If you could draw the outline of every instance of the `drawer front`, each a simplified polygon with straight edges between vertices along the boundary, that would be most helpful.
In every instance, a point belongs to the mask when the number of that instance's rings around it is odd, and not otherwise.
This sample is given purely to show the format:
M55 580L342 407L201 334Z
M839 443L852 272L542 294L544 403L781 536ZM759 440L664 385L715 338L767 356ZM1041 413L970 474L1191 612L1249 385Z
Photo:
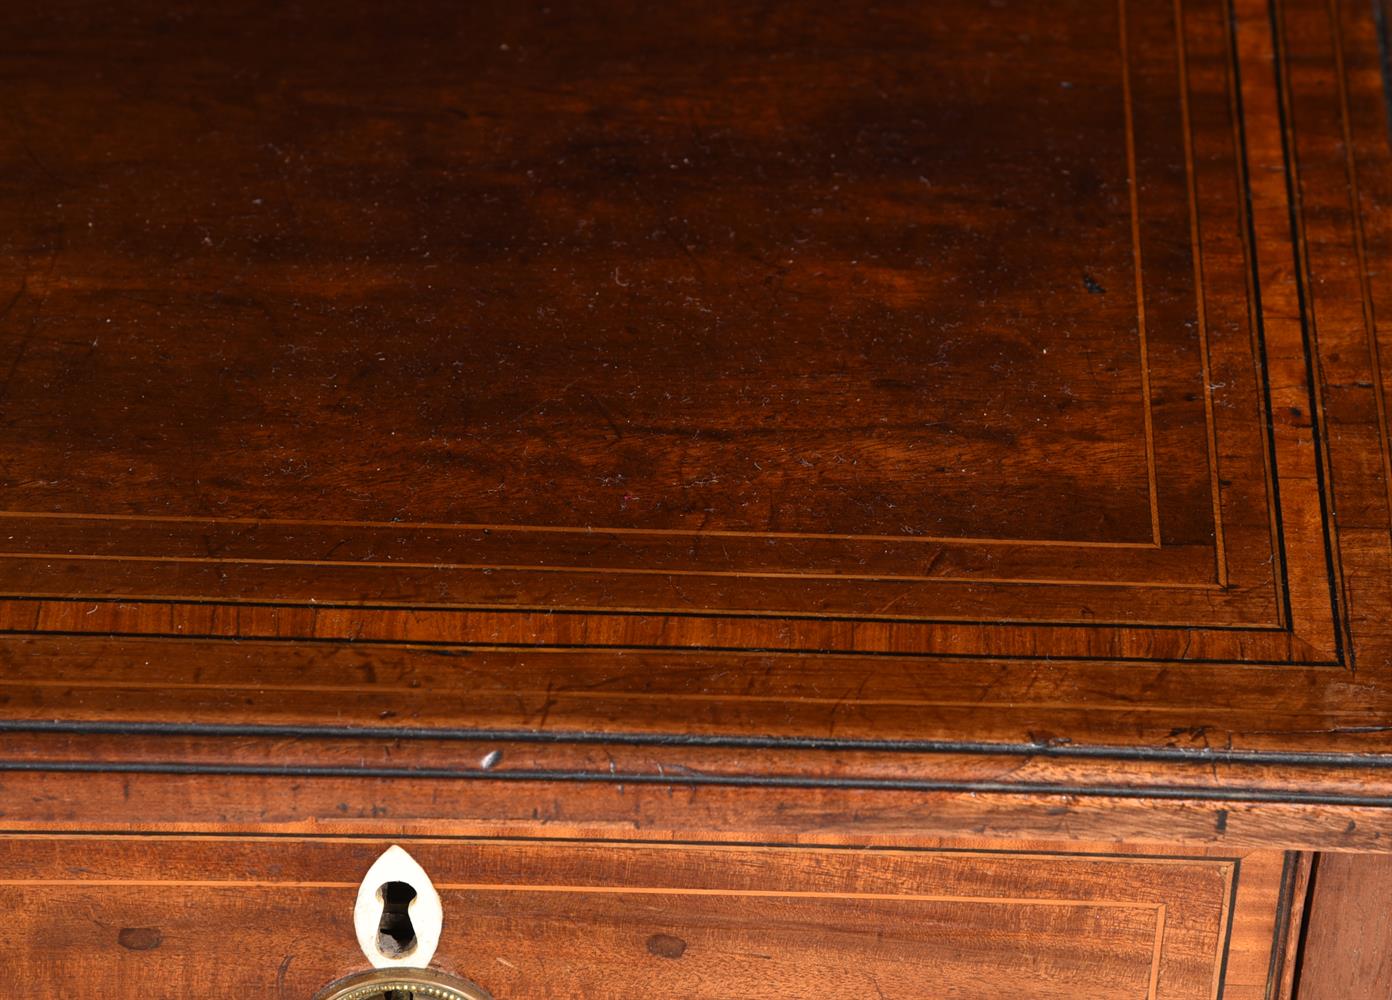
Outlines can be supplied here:
M577 841L400 839L432 879L444 909L444 926L433 965L474 981L499 1000L530 998L958 998L1127 1000L1213 998L1227 964L1264 973L1279 893L1280 855L1166 857L1109 853L1006 852L956 848L882 849ZM39 996L311 998L330 981L369 967L354 935L354 904L363 875L390 842L355 838L96 837L64 835L0 839L0 904L11 917L9 978Z

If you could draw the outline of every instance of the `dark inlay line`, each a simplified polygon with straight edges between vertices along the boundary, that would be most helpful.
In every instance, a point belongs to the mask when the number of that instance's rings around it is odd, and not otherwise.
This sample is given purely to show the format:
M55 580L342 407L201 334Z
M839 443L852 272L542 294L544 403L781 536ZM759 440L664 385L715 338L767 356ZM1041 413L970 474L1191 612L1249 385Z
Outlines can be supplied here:
M1326 574L1332 613L1336 656L1342 662L1345 658L1344 627L1339 608L1342 566L1336 559L1330 525L1331 505L1328 494L1332 486L1332 469L1328 468L1327 447L1321 425L1323 415L1315 344L1317 340L1316 323L1309 290L1311 283L1308 267L1308 251L1302 217L1303 206L1300 195L1298 154L1292 131L1293 112L1281 0L1269 0L1268 8L1277 90L1277 110L1282 149L1295 285L1301 325L1301 343L1306 369L1306 401L1315 456L1315 469L1326 563Z
M1240 54L1237 39L1239 27L1235 6L1231 0L1225 0L1227 37L1232 90L1231 101L1238 141L1235 152L1241 183L1243 237L1248 266L1260 397L1263 404L1264 432L1276 534L1273 554L1279 578L1286 628L1293 629L1293 607L1290 595L1289 575L1274 420L1257 236L1255 222Z
M278 777L295 778L353 778L461 780L512 782L563 782L584 784L649 785L664 787L715 787L899 791L1137 799L1312 805L1332 805L1392 808L1392 797L1245 788L1202 789L1171 786L1090 786L1047 783L963 782L904 779L857 779L786 776L630 774L563 770L491 771L438 768L360 768L333 766L207 765L173 761L128 763L0 761L0 772L145 774L150 775Z
M1219 764L1270 766L1281 765L1379 769L1392 768L1392 754L1364 754L1321 752L1276 752L1166 747L1082 746L1056 742L1020 743L969 741L851 739L763 736L725 736L714 734L612 733L585 731L554 731L386 726L338 726L127 722L68 722L45 720L0 720L0 733L59 733L79 735L248 737L310 739L382 739L389 740L499 742L547 745L604 745L645 747L849 752L856 751L948 755L1003 756L1162 762L1208 766ZM1392 732L1391 724L1385 727L1358 727L1347 729L1348 734Z

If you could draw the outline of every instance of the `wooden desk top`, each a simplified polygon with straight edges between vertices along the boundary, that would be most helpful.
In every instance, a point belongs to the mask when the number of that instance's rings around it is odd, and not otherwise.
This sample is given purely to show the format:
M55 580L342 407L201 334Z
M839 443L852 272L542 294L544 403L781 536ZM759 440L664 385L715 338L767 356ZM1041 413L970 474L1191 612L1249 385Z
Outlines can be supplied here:
M852 815L871 791L886 828L1215 838L1377 849L1392 831L1392 475L1387 421L1392 298L1392 152L1377 25L1367 4L1345 0L1100 0L901 2L405 3L17 4L3 14L0 269L0 789L21 821L122 812L121 781L163 781L140 806L172 821L230 808L191 775L236 777L246 817L265 819L275 780L435 782L482 803L520 781L570 789L568 822L629 823L624 788L682 789L691 809L750 809L772 827ZM283 813L326 821L366 806L326 792ZM805 790L806 818L747 796L781 786ZM81 804L45 807L40 781L82 781Z

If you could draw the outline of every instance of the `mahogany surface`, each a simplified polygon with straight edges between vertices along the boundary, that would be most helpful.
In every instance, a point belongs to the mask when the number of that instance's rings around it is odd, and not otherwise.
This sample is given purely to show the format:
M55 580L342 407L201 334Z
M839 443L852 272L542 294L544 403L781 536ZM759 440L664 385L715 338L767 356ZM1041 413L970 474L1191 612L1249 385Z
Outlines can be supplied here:
M1334 1000L1346 997L1383 996L1392 991L1392 955L1385 946L1392 932L1384 900L1392 884L1392 859L1385 855L1326 854L1319 857L1306 917L1307 925L1301 950L1303 973L1300 980L1300 1000Z
M447 916L435 965L472 980L499 997L608 998L666 995L694 998L872 997L1067 1000L1074 998L1208 1000L1221 980L1227 1000L1267 1000L1283 966L1280 938L1291 859L1278 852L1192 852L1176 855L1081 847L1061 852L1021 846L1008 853L978 845L866 851L788 846L424 838L404 842L432 874ZM75 981L92 997L258 996L304 998L361 963L350 922L357 880L386 841L312 836L245 838L59 836L0 840L0 901L15 912L14 934L45 940L8 971L34 995L65 995Z
M1384 317L1392 313L1392 159L1376 22L1355 0L1060 0L1042 3L590 3L257 5L147 3L10 5L5 9L0 142L0 485L0 809L11 826L342 822L395 802L400 820L517 823L548 809L590 828L869 828L1385 849L1392 801L1392 548Z
M37 995L303 998L362 965L350 919L361 874L389 842L405 843L441 888L449 921L436 962L512 1000L527 997L1317 998L1386 990L1387 922L1362 918L1386 883L1380 861L1310 851L1392 851L1392 345L1392 71L1386 10L1365 0L677 0L184 2L0 4L0 904L8 915L0 991Z

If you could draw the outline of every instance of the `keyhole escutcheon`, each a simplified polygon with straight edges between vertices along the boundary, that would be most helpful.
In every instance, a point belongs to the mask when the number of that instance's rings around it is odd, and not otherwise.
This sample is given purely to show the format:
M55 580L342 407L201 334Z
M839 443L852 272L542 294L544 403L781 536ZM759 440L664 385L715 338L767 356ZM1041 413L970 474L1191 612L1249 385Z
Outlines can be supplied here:
M354 915L356 936L365 956L374 968L428 967L438 945L443 919L439 896L424 869L401 847L393 845L376 860L364 878L358 892Z

